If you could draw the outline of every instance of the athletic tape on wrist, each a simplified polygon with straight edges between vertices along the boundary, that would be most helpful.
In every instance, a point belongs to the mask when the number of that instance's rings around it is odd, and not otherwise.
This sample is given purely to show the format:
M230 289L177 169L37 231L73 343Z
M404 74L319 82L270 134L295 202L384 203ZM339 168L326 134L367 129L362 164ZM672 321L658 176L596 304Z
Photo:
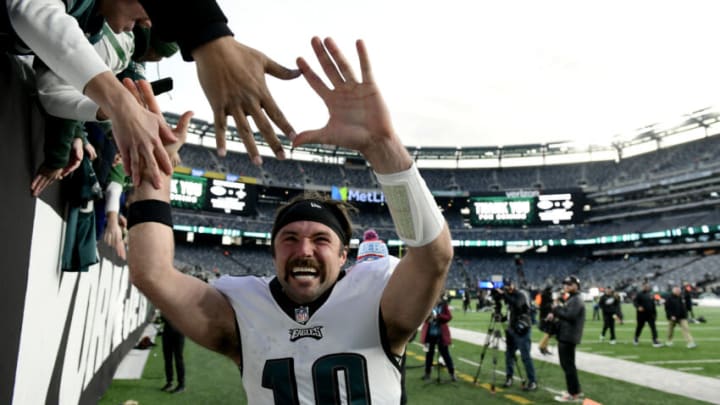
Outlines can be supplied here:
M172 228L172 222L171 207L169 203L158 200L142 200L132 203L128 210L128 229L132 228L135 225L145 222L157 222L168 226Z
M409 169L401 172L389 174L375 174L382 189L399 237L409 246L416 247L425 245L433 241L440 233L444 227L445 221L435 200L415 164Z
M107 186L105 194L105 199L106 203L105 208L105 213L112 212L120 213L120 202L122 191L122 186L118 183L113 181Z

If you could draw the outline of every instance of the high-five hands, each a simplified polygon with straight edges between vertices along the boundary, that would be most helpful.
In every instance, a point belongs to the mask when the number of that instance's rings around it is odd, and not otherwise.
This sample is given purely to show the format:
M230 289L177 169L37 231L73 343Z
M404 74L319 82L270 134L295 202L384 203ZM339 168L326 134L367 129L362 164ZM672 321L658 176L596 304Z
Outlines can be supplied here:
M131 79L127 78L123 80L123 84L131 93L141 105L146 106L147 110L156 115L162 119L162 113L155 97L153 93L151 85L145 80L134 82ZM186 111L180 118L176 127L171 129L168 125L168 129L177 141L164 145L164 149L170 159L174 163L180 161L178 151L185 142L190 121L193 115L193 111ZM144 167L142 173L143 180L148 180L153 174L151 167Z
M329 119L324 128L301 132L293 142L293 146L310 143L331 144L356 150L363 153L375 144L385 142L394 135L389 112L374 80L367 51L362 40L355 42L360 64L361 76L359 80L345 57L341 52L333 39L327 37L323 42L315 36L311 42L315 54L332 87L328 87L303 58L298 58L297 63L309 85L323 100L329 111Z
M247 118L251 117L278 159L285 159L284 150L270 122L274 122L280 130L293 140L295 132L275 102L267 87L265 73L283 80L289 80L299 77L301 71L283 67L259 51L244 45L227 36L217 39L197 48L193 52L200 83L213 110L215 128L217 152L219 156L226 156L226 145L227 115L233 116L239 134L253 163L257 165L263 164Z

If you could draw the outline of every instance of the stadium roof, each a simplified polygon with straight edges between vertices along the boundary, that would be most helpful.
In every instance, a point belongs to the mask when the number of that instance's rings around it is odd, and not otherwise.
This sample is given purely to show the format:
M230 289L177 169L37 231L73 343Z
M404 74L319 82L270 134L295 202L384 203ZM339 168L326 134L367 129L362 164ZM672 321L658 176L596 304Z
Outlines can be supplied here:
M421 167L454 167L459 168L536 166L541 165L574 163L590 161L618 160L625 158L690 141L719 134L720 130L720 112L710 107L684 115L672 124L658 123L644 126L624 137L616 137L611 146L587 145L568 141L528 144L469 147L435 147L407 146L408 150ZM303 145L292 150L291 158L306 160L321 160L327 162L343 163L347 159L363 159L359 152L330 145ZM189 142L213 146L215 135L213 123L193 118L189 127ZM230 141L229 148L244 152L244 148L235 126L229 126L226 138ZM260 133L255 133L254 137L262 155L272 156L271 150ZM165 119L172 125L177 123L180 115L170 112L164 112ZM280 140L285 150L291 150L291 142L285 136L279 136Z

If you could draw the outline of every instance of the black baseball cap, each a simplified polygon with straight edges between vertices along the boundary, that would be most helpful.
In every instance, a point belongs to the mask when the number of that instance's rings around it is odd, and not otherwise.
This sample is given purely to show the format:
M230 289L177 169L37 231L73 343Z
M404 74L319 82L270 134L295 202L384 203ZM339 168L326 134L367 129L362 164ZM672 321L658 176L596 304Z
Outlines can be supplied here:
M563 281L562 283L565 284L574 284L578 286L579 289L580 285L580 280L575 276L574 276L570 275L572 276L567 276Z

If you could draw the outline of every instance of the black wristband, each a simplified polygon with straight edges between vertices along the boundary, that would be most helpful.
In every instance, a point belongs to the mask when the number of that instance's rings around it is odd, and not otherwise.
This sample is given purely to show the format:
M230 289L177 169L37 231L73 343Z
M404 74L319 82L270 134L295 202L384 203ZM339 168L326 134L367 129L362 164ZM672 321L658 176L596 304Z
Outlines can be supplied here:
M172 228L172 222L171 207L169 203L158 200L142 200L133 203L129 206L128 213L128 229L132 228L134 225L145 222L159 222Z

